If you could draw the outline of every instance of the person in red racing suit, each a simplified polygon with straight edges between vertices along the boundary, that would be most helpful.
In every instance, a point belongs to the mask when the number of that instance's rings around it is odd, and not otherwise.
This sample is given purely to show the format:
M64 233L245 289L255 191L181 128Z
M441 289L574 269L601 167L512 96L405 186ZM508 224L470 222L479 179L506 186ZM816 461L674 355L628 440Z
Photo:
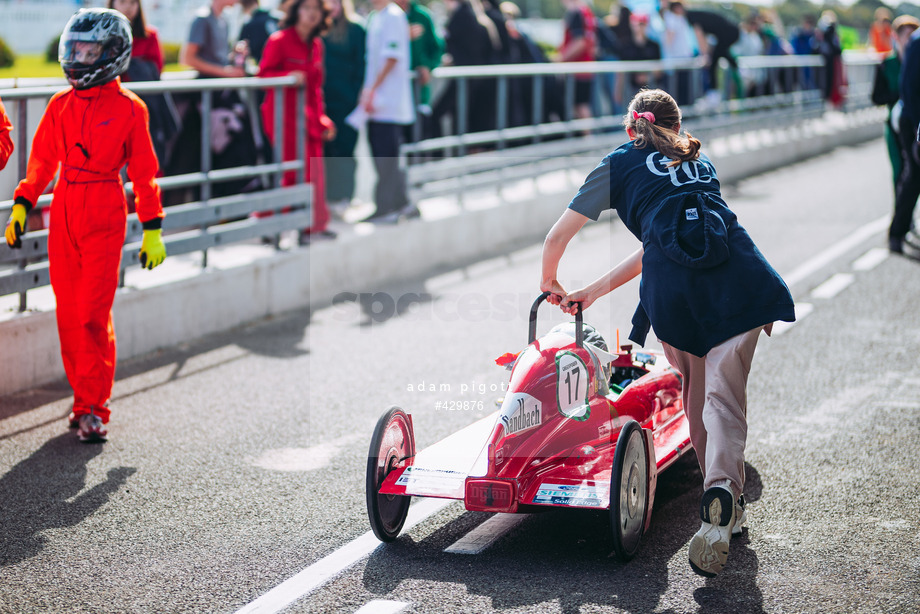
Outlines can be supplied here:
M137 214L145 230L140 256L142 265L152 269L166 257L160 234L163 215L159 188L155 180L158 164L149 132L147 107L135 94L123 88L117 74L98 86L67 74L74 87L53 95L39 124L33 140L26 176L14 191L14 209L6 235L9 244L16 247L24 228L16 229L18 215L25 216L58 170L59 176L53 192L48 242L49 274L57 305L56 313L63 363L74 397L71 425L78 427L81 441L105 441L110 409L106 406L112 391L116 359L116 342L112 319L112 309L126 233L127 202L119 171L125 164L134 189ZM127 47L130 58L131 38L128 30Z

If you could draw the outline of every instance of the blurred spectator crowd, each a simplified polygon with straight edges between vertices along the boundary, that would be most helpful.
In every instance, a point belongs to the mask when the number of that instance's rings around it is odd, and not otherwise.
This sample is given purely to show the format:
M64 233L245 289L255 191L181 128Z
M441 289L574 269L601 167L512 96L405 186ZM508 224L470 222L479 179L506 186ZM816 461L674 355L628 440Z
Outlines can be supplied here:
M164 94L144 97L150 108L151 133L165 176L199 171L202 121L210 121L213 168L271 162L276 139L284 136L283 159L296 159L297 113L305 113L307 162L302 173L314 188L314 220L301 236L302 244L335 237L328 224L334 218L354 220L356 148L360 131L366 132L377 174L373 208L362 220L375 223L394 223L420 214L407 193L405 170L398 162L401 144L445 135L486 131L549 121L623 113L626 104L641 87L662 87L673 94L681 106L819 87L828 105L839 108L846 101L847 83L836 16L830 9L787 28L770 9L755 9L739 22L728 13L685 5L684 0L614 3L607 14L599 16L586 0L563 0L562 43L554 50L528 36L518 5L508 0L443 0L430 9L415 0L363 0L359 14L350 0L284 0L269 11L256 0L213 0L191 24L179 59L203 78L292 75L306 87L306 104L299 110L294 88L285 91L283 134L275 134L274 91L228 89L215 94L209 118L201 117L200 95ZM694 68L507 78L502 110L498 108L498 79L491 77L432 81L432 71L441 66L472 66L564 62L635 62L650 60L692 60ZM133 61L125 80L158 80L164 63L155 28L144 21L140 0L109 0L109 7L125 12L134 27ZM739 68L738 56L819 55L824 63L815 68ZM890 12L879 8L867 44L883 56L896 53L900 45ZM215 184L213 195L268 189L272 179L260 178ZM240 3L241 27L232 32L224 11ZM177 191L165 194L166 205L190 200L195 194ZM296 182L296 172L287 172L281 185Z

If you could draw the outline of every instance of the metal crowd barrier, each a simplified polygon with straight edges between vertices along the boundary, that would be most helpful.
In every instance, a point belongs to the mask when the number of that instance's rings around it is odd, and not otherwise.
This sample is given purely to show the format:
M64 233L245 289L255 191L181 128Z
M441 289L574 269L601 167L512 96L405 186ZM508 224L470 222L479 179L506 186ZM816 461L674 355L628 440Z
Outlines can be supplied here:
M598 76L649 73L654 77L650 85L668 88L679 73L687 73L693 96L702 102L682 106L685 127L703 138L767 129L778 129L825 114L826 107L821 91L824 64L821 56L766 56L738 58L739 70L764 70L768 78L762 90L747 98L733 98L726 94L714 103L702 96L703 60L628 62L618 61L437 68L433 73L435 87L456 81L456 134L434 138L422 138L420 121L413 129L416 138L400 150L401 163L407 168L412 201L448 194L460 197L466 187L501 186L514 179L534 179L550 171L570 168L572 157L605 154L620 138L610 134L622 129L620 114L611 112L587 119L573 118L575 75L589 73ZM312 192L304 180L304 137L297 140L297 160L282 163L282 138L274 142L274 163L219 169L212 169L209 122L202 122L201 172L160 178L162 189L199 186L201 200L167 208L164 237L169 255L202 251L206 267L208 248L267 236L277 239L280 232L309 226ZM26 291L49 283L46 230L27 233L21 250L11 250L0 240L0 296L20 293L20 310L27 309ZM126 84L137 93L202 92L202 117L208 117L214 90L235 89L247 92L269 88L276 90L274 133L284 135L281 88L295 86L293 77L266 79L192 79ZM563 93L562 116L522 126L509 126L508 111L510 79L529 79L532 90L531 117L544 118L543 88L546 77L561 80ZM466 130L469 79L495 79L496 129L472 133ZM849 80L846 111L868 107L876 55L853 54L845 56ZM0 90L15 126L27 126L27 102L36 98L47 99L61 88L44 87ZM275 187L263 191L213 198L210 191L214 183L263 175L273 176ZM130 216L121 269L136 263L141 228L135 214ZM29 145L26 130L19 130L17 150L21 175L25 172ZM297 171L297 185L279 187L283 171ZM12 201L0 202L0 220L6 220ZM250 212L274 210L272 217L252 218ZM298 115L298 134L304 135L304 116ZM38 208L50 204L50 194L39 199ZM300 86L298 108L303 108L305 89ZM730 81L723 70L723 83Z
M207 267L207 249L214 247L264 237L271 237L277 250L282 231L303 229L311 224L312 187L305 181L305 117L299 113L296 119L297 141L296 160L281 162L284 140L284 88L298 87L298 108L304 108L305 88L297 85L293 76L267 79L198 79L127 83L126 87L139 94L200 92L201 131L200 172L158 178L161 189L199 187L200 200L166 208L166 216L163 221L164 243L170 256L202 251L202 266ZM273 163L214 169L212 163L210 114L215 91L236 89L244 96L269 88L274 90L274 134L282 136L273 143ZM47 257L48 229L25 233L21 249L11 249L0 239L0 296L19 293L19 311L28 309L26 291L50 284ZM1 90L0 95L16 128L28 126L27 104L30 100L41 99L46 101L63 87L33 87ZM261 191L217 197L212 196L212 185L223 182L260 176L270 178L272 186ZM121 264L122 280L125 267L137 264L142 228L136 214L130 214ZM21 179L25 174L31 137L25 128L17 130L16 152ZM5 223L13 203L8 200L0 202L0 219ZM295 185L281 186L284 171L295 171ZM257 110L251 97L247 106L251 121L260 121ZM49 207L52 195L46 194L39 198L36 208ZM271 211L274 215L258 218L249 215L261 211ZM133 195L131 182L124 186L129 197Z
M724 59L721 66L723 89L717 101L703 96L703 59L626 62L618 61L455 67L440 67L433 72L433 86L446 90L444 82L455 81L455 134L424 139L419 121L414 128L414 142L403 145L400 152L402 166L407 170L411 201L446 195L457 196L462 207L463 190L468 187L499 187L512 180L537 178L548 172L570 167L572 156L597 156L599 152L607 153L618 142L610 134L622 130L622 113L609 112L590 118L573 118L575 74L595 74L595 88L602 77L615 75L622 79L637 72L651 75L650 87L661 87L669 91L680 73L686 74L694 104L682 105L683 125L696 136L710 138L763 129L778 129L821 116L827 111L822 91L825 73L822 56L789 56L738 57L739 71L761 70L765 78L750 97L730 97L730 75ZM531 118L544 118L544 87L546 78L559 79L563 92L562 116L524 126L508 126L510 80L528 79L532 94ZM871 106L870 95L874 68L879 58L874 54L848 54L844 56L850 84L845 111L853 111ZM470 79L495 79L496 129L468 133Z

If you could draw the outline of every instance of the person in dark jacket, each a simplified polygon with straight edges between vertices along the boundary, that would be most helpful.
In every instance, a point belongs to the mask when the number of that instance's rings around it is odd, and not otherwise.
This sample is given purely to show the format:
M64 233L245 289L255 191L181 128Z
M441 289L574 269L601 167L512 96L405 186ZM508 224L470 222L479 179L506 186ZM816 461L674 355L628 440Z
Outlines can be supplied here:
M648 37L650 20L649 16L642 13L633 13L629 17L631 33L628 39L625 39L621 49L620 56L622 61L649 61L661 59L661 49L659 44ZM624 100L629 99L641 88L650 86L654 78L661 77L648 72L634 72L629 74L624 85Z
M131 24L133 42L131 60L126 71L122 76L122 82L153 81L160 80L164 62L162 47L159 41L157 30L146 23L140 0L109 0L107 4L108 8L117 10L126 16ZM162 94L145 94L140 96L148 107L150 132L161 169L165 166L171 141L178 133L180 126L179 118L171 94L167 92ZM163 176L161 171L157 176Z
M562 4L565 9L563 20L563 39L557 58L561 62L592 62L598 59L597 20L591 8L582 0L563 0ZM581 73L574 76L574 117L580 119L591 117L591 103L595 78L592 73Z
M914 31L920 28L920 22L915 17L908 15L901 15L893 22L893 30L895 38L895 47L876 67L871 98L873 103L879 105L886 105L889 111L885 123L885 139L892 168L895 191L902 169L902 152L898 136L899 128L895 123L896 117L900 111L896 114L893 109L899 100L899 84L901 65L901 56Z
M895 207L893 218L889 230L889 250L894 253L903 253L905 240L912 227L913 215L920 192L920 144L918 144L918 125L920 125L920 30L916 30L912 36L905 50L900 75L900 95L902 103L902 110L899 122L899 137L903 154L903 166L896 190Z
M325 47L325 80L323 88L326 113L336 126L336 137L325 144L327 198L331 212L338 215L343 214L354 197L356 164L354 153L358 138L358 132L344 120L358 105L365 74L366 32L355 16L352 0L330 0L329 4L332 16L331 28L322 36Z
M501 40L493 22L486 15L479 0L447 0L445 4L450 12L445 28L445 43L450 66L475 66L495 64L501 49ZM494 81L490 79L469 79L467 85L466 133L495 129L495 102L494 93L490 96L489 91L494 92ZM457 114L457 80L451 80L434 105L433 116L436 126L446 114L452 117L453 133L458 133L459 125Z
M817 35L818 49L825 61L824 72L824 97L833 107L838 109L842 107L845 101L847 90L847 83L844 64L842 57L842 47L837 30L837 17L833 10L824 10L818 23Z
M415 123L407 126L404 131L404 142L411 143L423 137L426 132L430 132L431 112L431 72L440 65L445 49L443 40L437 30L431 12L415 0L395 0L396 4L405 12L409 24L410 46L410 67L414 76L413 91L417 114Z
M508 83L509 99L508 126L519 126L550 121L554 118L561 119L564 115L564 98L560 82L552 75L538 77L542 82L541 117L534 121L534 87L535 79L531 77L509 78ZM548 63L549 59L540 47L525 33L518 28L516 21L520 16L520 8L510 0L500 3L499 8L505 20L505 25L509 38L509 64Z
M247 42L250 55L258 63L261 59L264 46L268 39L278 28L278 20L270 11L260 8L258 0L241 0L240 4L243 12L247 18L240 30L239 40Z
M687 10L688 23L696 30L701 49L707 60L707 71L708 79L707 90L720 90L717 78L720 58L725 58L731 69L737 73L738 67L737 62L730 50L731 46L739 40L740 32L738 25L722 15L714 12L701 10ZM714 44L710 44L710 39L714 40Z
M643 90L631 101L623 124L631 140L608 155L591 173L547 237L543 248L541 290L552 293L548 299L568 313L589 308L593 302L641 273L640 304L633 319L632 339L642 345L651 326L662 344L669 363L682 374L683 405L704 480L700 511L702 526L690 542L689 553L692 570L709 578L725 567L731 533L740 531L743 522L744 452L747 432L746 413L746 385L757 340L762 331L770 332L774 320L794 321L794 302L784 281L765 259L722 198L713 162L700 153L701 143L689 135L681 135L681 113L673 97L661 90ZM601 212L611 207L643 245L607 274L579 291L567 292L557 279L557 267L568 243L589 219L597 219Z

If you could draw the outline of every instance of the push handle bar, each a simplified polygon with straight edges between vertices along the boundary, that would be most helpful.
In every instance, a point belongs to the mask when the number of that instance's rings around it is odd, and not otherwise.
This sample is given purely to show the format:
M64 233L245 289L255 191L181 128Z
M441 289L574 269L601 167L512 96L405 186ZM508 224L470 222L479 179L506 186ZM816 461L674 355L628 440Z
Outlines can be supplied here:
M529 319L529 328L528 345L533 343L536 339L537 313L539 307L547 298L551 293L547 291L542 293L535 301L531 307ZM578 302L575 316L576 328L576 345L584 349L584 339L583 316L582 303Z

